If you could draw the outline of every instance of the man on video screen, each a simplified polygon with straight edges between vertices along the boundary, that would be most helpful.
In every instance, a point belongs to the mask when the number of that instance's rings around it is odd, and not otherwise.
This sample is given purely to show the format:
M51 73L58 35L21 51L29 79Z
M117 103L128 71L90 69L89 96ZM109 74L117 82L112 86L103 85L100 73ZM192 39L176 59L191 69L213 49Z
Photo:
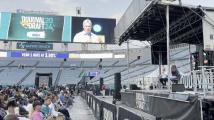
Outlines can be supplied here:
M84 43L82 42L87 43L99 43L103 42L99 40L98 37L98 36L91 32L92 27L92 23L90 19L85 19L83 22L83 31L82 31L78 33L74 36L73 42L78 42L82 43L80 42Z

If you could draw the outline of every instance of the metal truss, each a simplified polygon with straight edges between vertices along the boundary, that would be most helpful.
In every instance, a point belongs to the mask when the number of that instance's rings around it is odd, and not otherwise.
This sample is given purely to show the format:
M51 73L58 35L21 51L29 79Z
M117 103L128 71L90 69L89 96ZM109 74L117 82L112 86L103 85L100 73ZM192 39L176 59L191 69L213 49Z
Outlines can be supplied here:
M189 39L195 36L195 34L198 35L201 33L202 33L202 26L198 26L200 27L197 27L181 35L179 35L170 41L174 41L172 42L175 43L179 41L187 40L188 42L188 38Z
M194 24L202 20L199 16L195 15L195 13L194 13L190 11L191 12L189 12L185 15L176 21L170 24L170 37L183 30L188 27L189 27ZM166 39L166 29L164 28L162 29L158 32L154 34L150 37L147 39L145 40L150 41L151 41L153 45L154 44L158 42L162 41ZM172 40L171 41L172 43Z

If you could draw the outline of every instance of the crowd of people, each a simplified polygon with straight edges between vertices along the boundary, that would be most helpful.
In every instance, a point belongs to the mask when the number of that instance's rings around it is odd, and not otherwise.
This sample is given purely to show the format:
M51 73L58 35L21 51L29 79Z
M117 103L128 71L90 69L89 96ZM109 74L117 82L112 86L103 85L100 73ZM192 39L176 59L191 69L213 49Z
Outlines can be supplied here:
M61 86L53 88L48 88L44 87L36 89L37 88L24 88L16 86L8 86L6 87L0 87L0 120L70 120L70 115L67 108L71 107L74 101L73 90L72 88L64 87Z

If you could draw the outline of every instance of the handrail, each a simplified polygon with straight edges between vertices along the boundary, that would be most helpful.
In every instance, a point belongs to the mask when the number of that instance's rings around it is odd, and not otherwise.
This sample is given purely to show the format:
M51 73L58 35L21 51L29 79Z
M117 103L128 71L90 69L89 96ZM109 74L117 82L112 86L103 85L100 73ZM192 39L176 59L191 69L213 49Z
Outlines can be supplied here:
M139 118L135 120L145 120L143 119L149 116L139 116L139 113L132 112L128 109L124 109L124 106L120 105L117 106L117 105L107 102L97 96L93 95L91 91L86 91L82 90L80 93L81 97L86 100L86 102L88 105L92 110L96 119L99 120L122 120L119 118L125 118L123 119L130 118ZM125 112L125 116L124 114Z
M22 84L26 79L29 75L30 77L30 75L34 70L35 69L31 69L24 77L17 82L17 84L18 86Z

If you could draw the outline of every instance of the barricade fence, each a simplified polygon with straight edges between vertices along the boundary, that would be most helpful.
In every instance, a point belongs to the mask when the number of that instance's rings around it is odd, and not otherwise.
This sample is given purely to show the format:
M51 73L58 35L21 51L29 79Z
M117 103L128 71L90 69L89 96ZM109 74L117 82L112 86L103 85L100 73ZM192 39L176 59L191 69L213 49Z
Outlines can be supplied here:
M185 88L191 90L193 90L195 92L199 92L199 91L204 93L204 95L207 95L209 93L213 94L214 92L213 86L214 84L213 85L214 73L214 66L200 66L201 70L195 70L193 71L189 74L187 74L183 75L180 81L181 84L184 84Z
M86 92L88 91L81 91L81 97L85 99L87 104L88 104L88 105L92 110L94 115L97 120L117 120L117 110L116 105L108 103L104 101L103 101L95 96L91 93L89 92L91 91Z
M118 106L114 104L109 103L105 101L104 101L97 96L93 95L91 91L84 91L82 90L80 95L81 95L82 98L86 100L86 102L88 105L92 110L94 115L97 120L148 120L143 117L143 116L136 113L131 110L125 108L121 106Z
M206 95L209 93L212 94L214 94L214 66L200 66L200 70L196 70L192 71L189 73L185 74L181 74L181 78L179 82L180 84L184 84L185 89L190 91L199 92L203 92L205 96ZM132 84L135 84L142 89L150 89L150 86L153 86L153 89L158 89L162 88L162 86L160 82L158 77L145 77L140 75L128 80L122 81L121 82L122 86L123 85L129 86L130 85L130 81L132 81Z

